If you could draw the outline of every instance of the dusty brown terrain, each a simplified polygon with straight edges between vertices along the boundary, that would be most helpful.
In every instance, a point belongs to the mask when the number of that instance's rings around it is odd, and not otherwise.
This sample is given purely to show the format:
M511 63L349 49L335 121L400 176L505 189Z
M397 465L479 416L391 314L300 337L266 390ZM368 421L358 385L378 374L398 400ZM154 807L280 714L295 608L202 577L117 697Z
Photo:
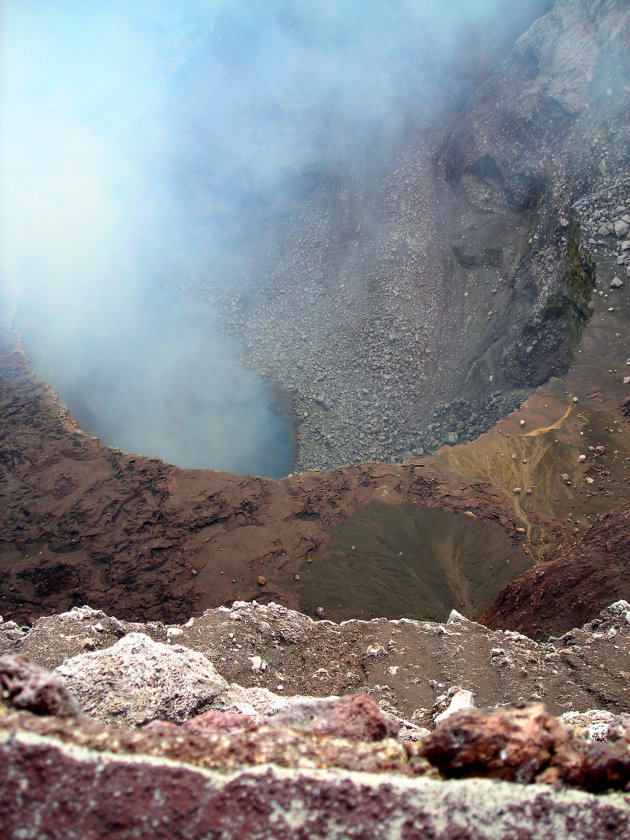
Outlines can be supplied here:
M474 617L490 605L500 589L529 565L568 553L575 570L590 551L592 572L575 602L575 578L534 603L544 632L558 632L590 617L613 598L630 597L627 570L627 517L621 513L598 524L596 519L627 501L630 451L625 360L630 356L624 313L625 289L616 291L620 314L609 314L604 296L594 298L595 311L568 375L542 386L522 407L480 438L401 465L365 464L292 475L280 481L201 470L183 470L154 459L123 453L82 432L51 389L35 379L15 333L4 333L0 369L2 380L2 564L0 570L0 608L5 616L23 621L85 603L131 619L185 620L209 607L238 600L274 601L314 613L320 605L331 617L350 617L346 606L337 603L339 569L350 569L357 591L366 590L364 608L358 594L354 615L373 616L374 592L386 615L440 619L453 607ZM470 527L490 520L517 552L514 566L474 569L456 547ZM455 518L383 543L377 532L381 526L394 534L409 522L382 512L404 503L451 512ZM387 573L403 553L412 573L421 577L412 599L397 613L395 590L388 596ZM606 571L597 568L609 529L617 540L605 554ZM509 626L535 632L534 619L523 614L523 625L512 619ZM601 276L604 289L611 252L603 249ZM576 537L596 522L596 530L571 550ZM543 580L546 565L530 572L529 582ZM487 584L480 601L475 592L481 578ZM427 586L438 568L442 583ZM364 543L350 539L358 532Z
M542 638L552 633L564 632L590 618L595 610L603 608L608 600L628 596L630 575L630 502L603 517L588 531L554 560L531 569L503 589L490 608L483 613L479 620L491 628L515 629L533 638Z
M430 462L399 466L368 464L290 476L281 482L204 470L182 470L155 459L127 454L108 447L82 432L47 384L36 381L14 335L4 335L2 359L3 470L1 609L6 614L24 621L86 602L130 618L180 620L232 599L271 598L297 607L300 592L286 588L306 558L327 544L327 528L375 500L392 503L408 501L497 520L514 540L520 539L511 503L504 494L485 482L446 481Z

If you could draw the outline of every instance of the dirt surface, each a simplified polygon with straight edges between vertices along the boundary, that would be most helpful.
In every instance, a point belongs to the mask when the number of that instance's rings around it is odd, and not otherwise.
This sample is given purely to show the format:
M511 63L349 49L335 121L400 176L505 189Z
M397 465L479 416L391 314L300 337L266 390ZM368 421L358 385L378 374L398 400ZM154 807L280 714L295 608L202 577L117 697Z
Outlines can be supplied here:
M4 335L1 364L3 429L2 550L0 610L20 622L87 602L127 618L183 620L211 606L239 599L272 599L297 607L300 593L292 584L303 560L327 544L329 527L376 500L387 503L410 502L497 520L512 540L519 540L510 499L488 484L445 480L430 463L399 466L368 464L290 476L279 482L206 470L183 470L154 459L123 453L82 432L48 385L36 380L14 334Z
M596 297L596 310L568 376L543 385L523 407L477 440L399 465L365 464L292 475L279 482L206 470L183 470L154 459L123 453L82 432L53 391L34 377L15 333L4 332L0 362L3 460L0 608L5 616L23 622L86 602L127 619L182 621L212 606L252 598L349 618L348 607L335 596L345 581L360 580L366 596L353 615L372 617L402 552L424 567L420 580L404 587L411 600L397 613L419 618L445 618L452 607L474 616L487 608L507 580L462 554L463 536L489 520L488 545L505 543L518 556L513 575L570 547L576 536L627 499L630 438L623 373L630 352L621 321ZM573 611L573 586L549 600L547 632L558 631L590 617L613 596L629 598L623 538L619 555L609 551L607 578L594 573L583 595L584 609ZM440 522L420 527L414 515L386 511L401 503L423 508L441 508ZM350 558L357 574L347 578L329 564L341 547L343 564ZM393 592L387 614L396 615ZM621 517L614 528L627 528L627 518ZM538 580L539 568L527 580Z
M421 727L433 727L434 716L446 708L455 689L471 690L477 708L516 702L544 702L552 714L601 708L621 715L628 712L627 680L630 673L630 604L619 602L581 629L576 629L549 643L539 643L510 631L494 631L456 615L446 624L400 620L347 621L340 624L313 619L275 604L261 605L238 602L231 608L214 609L183 625L167 626L158 622L128 623L85 608L38 620L30 631L4 646L4 653L20 654L48 669L60 668L59 673L81 689L78 695L97 720L112 723L107 695L113 692L110 673L119 673L116 694L131 705L142 668L128 669L125 651L111 647L129 633L144 634L162 646L156 654L162 662L173 645L172 659L179 661L188 649L202 653L231 687L268 690L264 705L270 709L295 695L324 697L362 692L373 697L383 711ZM213 687L204 701L211 707L244 713L238 703L259 703L245 694L235 698L230 690ZM152 703L167 709L170 681L165 678L154 684ZM107 651L121 659L118 665L97 654ZM185 692L181 685L172 702L180 705ZM200 675L195 691L202 692L203 682ZM159 673L167 674L165 663Z

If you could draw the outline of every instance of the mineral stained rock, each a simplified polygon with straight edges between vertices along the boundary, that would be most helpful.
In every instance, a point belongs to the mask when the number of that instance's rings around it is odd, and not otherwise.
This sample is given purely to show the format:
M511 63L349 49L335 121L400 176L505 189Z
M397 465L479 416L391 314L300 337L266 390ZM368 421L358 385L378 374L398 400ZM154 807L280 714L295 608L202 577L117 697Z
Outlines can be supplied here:
M0 658L0 704L42 715L56 715L60 717L74 717L80 714L79 705L60 677L36 665L23 656L7 656Z
M133 837L171 840L224 837L264 840L286 838L378 837L411 840L470 837L587 840L618 840L630 835L630 803L625 795L598 796L540 785L522 785L479 779L444 782L430 779L430 768L418 754L405 757L405 748L390 741L381 745L346 741L277 729L240 734L180 735L168 731L127 733L84 722L72 727L60 720L36 718L25 713L13 713L0 722L0 791L3 836L31 840L60 837L87 840Z
M210 611L183 626L125 623L86 607L40 620L13 645L58 665L81 702L83 712L108 722L108 727L86 717L36 716L5 702L0 713L0 793L2 826L8 838L123 838L127 836L177 838L227 837L259 838L302 837L481 838L626 838L630 827L630 732L629 719L610 716L606 742L593 744L580 737L578 726L565 728L540 704L454 711L430 734L416 723L432 720L431 710L468 690L485 706L518 699L517 687L531 678L555 708L587 709L595 698L617 714L627 710L628 602L617 602L588 625L543 645L515 633L492 631L454 612L446 625L410 621L318 622L280 606L242 603ZM334 675L333 656L362 671L362 695L322 698ZM321 696L281 696L265 686L286 689L294 684ZM27 665L12 655L0 660L0 673ZM456 661L461 668L449 691L433 676L452 677ZM85 637L97 637L103 648L85 653ZM269 665L264 669L251 669L252 650ZM47 677L33 664L25 676ZM433 701L418 708L420 696Z
M126 727L143 724L158 718L180 723L203 708L207 708L216 697L227 689L228 685L203 654L183 647L163 645L140 633L129 633L108 649L79 655L63 663L57 670L70 690L77 698L84 712L115 726Z
M485 776L524 783L536 781L562 751L569 753L569 733L539 704L519 709L497 710L493 712L473 710L454 713L423 741L422 754L448 777ZM579 760L574 752L574 761Z

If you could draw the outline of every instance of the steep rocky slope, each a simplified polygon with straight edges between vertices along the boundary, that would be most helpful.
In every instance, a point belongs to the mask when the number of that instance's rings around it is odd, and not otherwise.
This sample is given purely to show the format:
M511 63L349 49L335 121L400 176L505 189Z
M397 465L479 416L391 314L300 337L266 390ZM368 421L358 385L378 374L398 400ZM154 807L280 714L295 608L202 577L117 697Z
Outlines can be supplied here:
M268 273L232 302L231 326L244 343L244 357L277 382L293 399L298 469L404 457L475 436L523 401L531 388L565 371L586 318L593 281L592 265L579 244L579 229L570 224L572 204L629 169L630 153L627 113L630 106L627 8L623 2L563 0L519 38L511 55L480 87L462 116L438 109L429 117L417 142L388 174L348 183L341 177L321 185L302 211L297 225L270 258Z
M514 284L493 310L502 325L491 352L503 361L489 377L524 377L530 386L567 364L567 351L582 330L591 282L597 282L592 315L566 374L539 387L521 408L476 440L393 465L369 463L293 474L280 482L203 470L182 470L154 459L122 453L81 432L51 389L35 379L15 335L5 330L2 341L2 555L0 604L4 613L20 622L86 602L128 618L179 620L235 599L274 601L334 618L384 614L440 619L453 607L475 616L489 606L502 587L536 562L565 551L579 533L626 500L630 438L627 413L630 305L628 295L630 184L625 176L628 122L616 118L625 101L627 16L622 3L560 3L526 33L516 46L517 62L530 61L522 90L509 63L486 83L440 147L428 146L443 205L417 203L423 195L408 181L407 220L442 226L451 257L435 276L464 284L439 294L432 304L449 311L470 348L479 337L479 307L496 286L488 282L511 269ZM616 597L629 597L622 559L606 579L595 575L585 611L573 613L571 585L546 608L564 630L575 615L585 621L613 594L605 589L614 578ZM434 312L422 299L420 248L414 261L392 256L388 277L407 278L410 301L373 292L400 319L419 307L427 318ZM488 236L506 251L497 264L455 258L461 251L448 237L467 226ZM365 394L356 403L364 436L388 434L387 407L400 411L382 368L376 376L383 396L364 412ZM434 400L416 388L412 354L388 352L405 373L405 410L419 417ZM517 151L514 172L500 189L489 170L473 165L484 137L500 169L508 169L508 150ZM556 134L552 124L541 139L534 129L540 103L558 99L563 115ZM522 162L543 167L546 187L531 206L525 199ZM465 365L455 376L436 363L432 380L467 386ZM312 346L303 363L321 364L337 345ZM279 296L261 288L260 295L275 306L308 287L301 283ZM482 219L504 218L507 227L501 237L480 226ZM485 411L498 412L506 405L503 394L492 390ZM273 332L276 321L261 297L258 317ZM440 336L439 355L460 345L447 330ZM518 132L501 121L509 113L529 117ZM462 425L478 429L470 403L462 402ZM504 328L509 320L530 335L517 353L519 337ZM373 312L355 337L370 344ZM291 331L284 311L282 333L273 334L278 348ZM321 321L313 309L303 308L314 331ZM311 419L337 416L320 404ZM493 99L507 104L493 116L487 111ZM575 53L569 52L568 37L580 33ZM352 397L352 377L343 379L344 393ZM603 155L594 170L590 155L594 148ZM343 352L335 355L336 371L343 373ZM335 297L327 292L319 298L327 307ZM414 425L399 412L401 429ZM427 267L436 256L427 243ZM590 143L578 145L578 128ZM353 313L349 286L346 313ZM391 216L392 230L403 217Z

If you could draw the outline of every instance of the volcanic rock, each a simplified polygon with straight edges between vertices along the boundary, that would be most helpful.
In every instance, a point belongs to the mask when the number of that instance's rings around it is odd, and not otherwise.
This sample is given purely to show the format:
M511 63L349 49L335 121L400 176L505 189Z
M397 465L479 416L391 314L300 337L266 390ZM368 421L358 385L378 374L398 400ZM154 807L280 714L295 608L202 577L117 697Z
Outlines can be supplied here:
M480 621L490 627L512 629L535 638L541 638L552 633L563 633L582 623L604 607L611 598L630 599L630 502L609 514L604 515L568 549L559 551L557 557L525 573L503 589L493 604L480 616Z
M227 682L219 676L210 662L202 654L180 646L166 646L141 633L129 633L108 649L82 654L67 660L56 669L77 699L83 711L94 719L119 727L138 726L158 718L175 722L181 722L209 706L216 697L228 688Z
M35 838L63 836L69 840L127 838L132 827L135 836L181 840L221 833L246 840L269 840L280 837L327 838L342 833L354 837L417 838L433 835L474 836L484 840L513 833L516 827L532 840L594 840L618 840L630 831L630 809L626 798L597 796L536 785L524 786L480 779L445 783L416 777L429 769L420 757L405 759L405 750L393 755L390 746L362 744L295 735L266 741L256 733L240 736L249 740L234 743L235 735L196 736L162 733L111 733L91 723L68 729L61 722L14 716L0 722L0 795L3 805L3 827L7 837ZM291 766L283 765L282 753L290 749ZM53 789L56 807L49 805Z
M550 642L539 643L512 631L494 631L461 617L446 624L401 620L321 622L275 604L262 605L238 602L230 608L217 608L182 626L176 646L163 643L167 636L164 625L119 622L127 637L109 639L109 647L87 654L81 644L86 622L72 617L89 614L83 609L39 620L12 651L67 675L67 686L76 696L84 712L115 725L138 725L157 718L179 722L209 709L247 715L260 722L286 712L286 720L324 718L338 703L332 699L349 694L368 694L387 717L386 731L400 725L404 739L434 724L434 716L445 709L459 688L473 693L478 707L544 700L551 714L599 708L620 715L629 713L626 674L630 673L630 605L622 601L607 608L592 622ZM252 671L251 656L264 654L266 670ZM381 648L387 655L366 656L368 648ZM106 628L111 621L100 617L99 622ZM320 697L321 709L312 705ZM64 645L55 644L56 635Z
M324 701L297 704L271 718L271 722L304 729L331 736L363 741L377 741L389 737L395 737L401 727L381 712L375 700L364 694L358 694L341 698Z
M24 710L39 715L55 715L61 717L77 717L80 713L79 705L60 678L33 663L24 656L7 656L0 658L0 704L16 709Z

